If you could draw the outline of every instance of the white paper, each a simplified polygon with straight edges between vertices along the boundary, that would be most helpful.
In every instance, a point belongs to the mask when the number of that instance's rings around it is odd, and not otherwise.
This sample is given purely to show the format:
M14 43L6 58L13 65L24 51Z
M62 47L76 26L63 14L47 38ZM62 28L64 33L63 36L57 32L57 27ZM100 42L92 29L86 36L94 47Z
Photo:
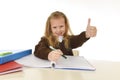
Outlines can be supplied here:
M62 69L71 69L76 70L74 69L79 70L95 70L95 68L82 56L67 56L67 59L64 59L62 56L56 63L56 64L55 68ZM16 60L17 62L25 66L32 67L51 67L50 61L41 59L36 57L32 54L30 55L29 55L20 59Z
M15 69L2 72L0 72L0 75L2 75L15 72L22 71L22 70L21 66L20 68Z

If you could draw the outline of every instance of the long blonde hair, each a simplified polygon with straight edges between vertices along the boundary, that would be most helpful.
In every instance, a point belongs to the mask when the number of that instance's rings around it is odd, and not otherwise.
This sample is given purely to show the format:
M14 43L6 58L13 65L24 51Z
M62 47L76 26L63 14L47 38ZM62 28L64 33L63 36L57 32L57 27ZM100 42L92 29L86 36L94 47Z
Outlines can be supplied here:
M58 19L62 17L63 19L64 17L65 23L65 30L64 39L65 47L68 48L69 46L69 38L68 40L69 36L69 35L73 35L73 34L70 28L68 19L67 18L65 14L59 11L56 11L52 13L51 14L48 18L46 22L45 36L47 38L49 45L54 46L52 47L56 47L57 44L58 46L58 42L56 38L54 37L53 37L51 29L51 25L50 20L53 19Z

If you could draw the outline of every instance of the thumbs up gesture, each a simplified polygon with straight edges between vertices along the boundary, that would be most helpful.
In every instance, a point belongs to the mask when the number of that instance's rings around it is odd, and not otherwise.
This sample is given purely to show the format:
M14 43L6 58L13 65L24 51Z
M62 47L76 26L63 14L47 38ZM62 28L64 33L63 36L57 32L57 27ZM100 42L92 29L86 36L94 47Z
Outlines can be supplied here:
M86 38L95 37L97 33L97 30L95 26L91 26L90 24L91 20L89 17L87 26L86 31Z

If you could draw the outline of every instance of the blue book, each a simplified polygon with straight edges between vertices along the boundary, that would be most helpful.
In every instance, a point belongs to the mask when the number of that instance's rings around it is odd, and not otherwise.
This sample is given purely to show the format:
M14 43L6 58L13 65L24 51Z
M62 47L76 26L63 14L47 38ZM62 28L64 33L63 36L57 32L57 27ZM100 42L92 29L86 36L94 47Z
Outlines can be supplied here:
M21 58L30 54L32 54L32 49L27 49L25 50L0 50L0 64L1 64L11 61Z

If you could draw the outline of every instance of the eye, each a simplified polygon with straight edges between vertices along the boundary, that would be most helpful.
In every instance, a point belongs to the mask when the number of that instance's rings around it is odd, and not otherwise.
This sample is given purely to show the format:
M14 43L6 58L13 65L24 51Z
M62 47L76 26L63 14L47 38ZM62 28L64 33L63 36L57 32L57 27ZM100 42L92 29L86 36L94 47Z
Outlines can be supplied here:
M65 26L61 25L60 28L61 28Z
M55 29L58 27L54 26L51 28Z

